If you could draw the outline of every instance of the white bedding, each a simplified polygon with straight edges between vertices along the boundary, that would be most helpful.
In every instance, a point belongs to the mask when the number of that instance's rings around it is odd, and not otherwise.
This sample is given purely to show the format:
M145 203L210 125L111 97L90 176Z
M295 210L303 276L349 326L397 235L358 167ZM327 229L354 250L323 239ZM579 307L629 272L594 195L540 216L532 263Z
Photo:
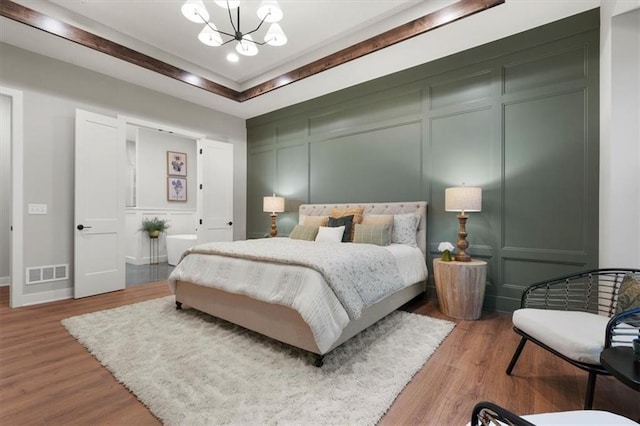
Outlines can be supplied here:
M337 340L350 319L344 307L329 286L320 272L304 266L264 262L206 254L192 253L185 257L176 267L169 278L169 285L175 294L175 280L186 281L205 286L218 288L227 292L246 295L262 301L284 305L296 310L310 327L317 345L323 353ZM427 271L425 260L420 250L413 247L395 244L385 247L395 257L404 287L426 279Z

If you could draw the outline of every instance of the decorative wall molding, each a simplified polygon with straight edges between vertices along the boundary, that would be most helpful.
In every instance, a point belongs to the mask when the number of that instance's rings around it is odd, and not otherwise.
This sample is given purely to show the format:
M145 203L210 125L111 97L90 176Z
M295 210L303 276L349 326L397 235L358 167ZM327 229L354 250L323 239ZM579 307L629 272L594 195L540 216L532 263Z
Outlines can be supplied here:
M237 91L218 83L134 50L62 21L58 20L9 0L1 0L0 5L0 15L10 19L95 50L212 93L239 102L243 102L287 85L330 69L451 23L504 3L506 0L461 0L448 6L339 51L243 91Z

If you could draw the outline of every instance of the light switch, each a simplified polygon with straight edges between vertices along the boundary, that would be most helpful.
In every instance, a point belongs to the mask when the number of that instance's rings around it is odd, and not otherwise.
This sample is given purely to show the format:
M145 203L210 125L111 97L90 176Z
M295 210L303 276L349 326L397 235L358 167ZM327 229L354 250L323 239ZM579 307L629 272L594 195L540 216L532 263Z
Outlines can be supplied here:
M46 215L47 213L47 204L28 204L28 214L33 215Z

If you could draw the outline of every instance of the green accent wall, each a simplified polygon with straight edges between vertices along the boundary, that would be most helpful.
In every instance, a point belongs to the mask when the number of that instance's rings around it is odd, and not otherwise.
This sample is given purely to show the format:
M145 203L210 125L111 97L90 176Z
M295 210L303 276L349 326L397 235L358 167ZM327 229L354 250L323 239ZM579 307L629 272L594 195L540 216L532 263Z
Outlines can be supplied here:
M458 223L455 213L444 212L444 189L462 184L483 187L482 213L470 213L467 228L471 256L488 261L488 278L484 310L511 311L518 307L522 288L535 281L598 266L598 107L599 13L597 9L464 52L248 120L248 164L247 237L261 238L269 231L270 217L262 211L262 197L273 192L287 199L287 212L278 215L279 235L287 235L297 222L297 207L302 203L380 202L427 200L428 204L428 264L431 272L433 258L439 256L436 246L442 241L456 242ZM429 277L429 295L435 295L433 277Z

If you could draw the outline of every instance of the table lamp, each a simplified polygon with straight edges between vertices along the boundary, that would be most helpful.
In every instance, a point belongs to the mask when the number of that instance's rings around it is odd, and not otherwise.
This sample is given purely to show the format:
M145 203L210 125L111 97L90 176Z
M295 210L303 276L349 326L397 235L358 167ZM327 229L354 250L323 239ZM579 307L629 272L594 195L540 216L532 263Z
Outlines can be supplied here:
M455 261L468 262L472 259L465 251L469 245L466 239L467 234L466 229L466 222L469 217L464 214L467 212L480 212L482 201L482 189L479 187L468 187L463 186L459 187L445 188L445 211L449 211L460 212L457 217L459 221L459 228L457 244L458 251L455 256Z
M263 212L271 212L270 216L271 218L271 233L270 231L271 238L277 236L277 227L276 223L277 213L284 212L285 200L283 197L276 197L274 193L272 196L265 196L263 200Z

